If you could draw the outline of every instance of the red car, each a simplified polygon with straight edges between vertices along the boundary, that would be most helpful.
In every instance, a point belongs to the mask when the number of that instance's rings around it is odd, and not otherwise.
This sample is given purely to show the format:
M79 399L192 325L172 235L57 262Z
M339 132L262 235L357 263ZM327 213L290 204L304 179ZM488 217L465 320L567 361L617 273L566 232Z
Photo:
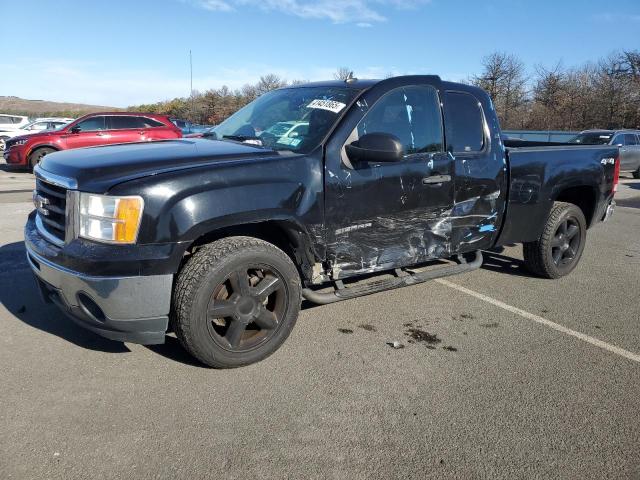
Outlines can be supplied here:
M126 112L88 114L56 130L45 131L33 134L15 137L6 141L4 157L8 165L34 168L45 155L54 151L102 145L180 138L182 134L181 130L171 122L167 116L151 114Z

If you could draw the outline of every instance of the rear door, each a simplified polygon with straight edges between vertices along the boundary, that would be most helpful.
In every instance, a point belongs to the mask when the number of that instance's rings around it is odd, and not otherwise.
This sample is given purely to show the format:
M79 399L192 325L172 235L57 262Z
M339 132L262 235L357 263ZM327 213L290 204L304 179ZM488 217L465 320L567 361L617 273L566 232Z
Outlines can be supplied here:
M453 205L453 163L444 149L444 137L438 87L439 82L412 83L410 78L381 82L364 95L351 110L327 146L325 169L325 209L328 245L327 253L335 278L415 264L430 258L446 256L450 253L449 231L446 219ZM404 157L400 162L368 163L352 163L346 154L345 146L366 134L376 132L388 133L396 136L404 147Z
M115 115L106 117L111 137L111 143L128 143L141 141L145 140L146 134L145 124L141 121L140 117L129 115Z
M498 234L498 227L501 223L507 196L506 181L506 158L500 139L500 132L496 115L490 100L483 92L447 90L443 95L445 124L446 146L450 156L454 159L455 190L454 195L454 206L451 213L451 240L454 250L463 252L487 248L492 245Z

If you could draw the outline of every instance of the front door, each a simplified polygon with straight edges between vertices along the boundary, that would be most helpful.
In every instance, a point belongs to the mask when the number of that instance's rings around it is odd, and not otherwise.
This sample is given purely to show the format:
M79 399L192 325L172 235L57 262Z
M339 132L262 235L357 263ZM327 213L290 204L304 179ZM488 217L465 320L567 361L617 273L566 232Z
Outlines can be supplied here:
M334 279L364 273L395 268L450 254L450 224L447 220L453 205L453 160L444 150L442 117L437 86L432 84L404 84L400 81L388 81L366 93L357 103L339 131L332 138L327 146L325 168L325 216L328 258ZM344 147L366 133L390 133L399 139L404 148L404 156L401 161L372 163L351 162Z
M73 125L73 133L70 128L64 139L66 143L66 148L71 149L105 144L110 143L110 136L107 130L104 116L98 116L89 118Z

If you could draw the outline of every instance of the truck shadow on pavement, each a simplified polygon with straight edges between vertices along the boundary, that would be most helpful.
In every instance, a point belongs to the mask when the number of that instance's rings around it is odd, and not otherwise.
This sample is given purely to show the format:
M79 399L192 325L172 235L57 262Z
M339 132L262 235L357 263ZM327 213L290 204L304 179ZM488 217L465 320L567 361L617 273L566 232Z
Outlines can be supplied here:
M181 345L179 341L175 336L169 334L165 336L165 343L156 345L146 345L145 347L157 354L171 360L191 366L205 368L209 368L187 353ZM301 310L305 310L320 307L322 305L317 305L304 300L303 299L301 306Z
M112 353L125 353L130 351L126 344L105 339L76 325L53 305L45 303L41 297L36 283L26 259L24 242L15 242L0 247L0 303L17 319L34 328L59 337L83 348L91 350ZM502 255L496 251L484 252L483 269L519 276L530 276L521 260ZM197 367L208 368L189 355L181 346L176 337L167 334L164 344L146 346L149 350L170 360ZM305 310L320 307L304 300L300 309Z
M76 325L53 305L45 303L42 299L35 280L26 259L24 242L15 242L0 247L0 303L17 319L32 327L64 339L78 346L91 350L114 353L122 353L130 351L125 344L108 340L81 328Z
M527 270L523 261L515 258L503 255L501 253L504 249L500 247L490 251L483 251L483 264L481 268L485 270L522 277L534 277L536 276Z

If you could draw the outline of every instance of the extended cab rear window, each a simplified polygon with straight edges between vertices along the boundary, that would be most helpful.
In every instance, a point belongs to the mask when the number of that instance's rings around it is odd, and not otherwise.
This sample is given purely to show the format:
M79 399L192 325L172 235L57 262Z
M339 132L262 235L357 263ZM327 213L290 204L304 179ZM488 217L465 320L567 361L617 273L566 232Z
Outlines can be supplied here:
M466 154L482 151L484 146L484 119L481 107L479 102L473 95L462 92L445 92L445 102L444 109L447 150L456 153Z

